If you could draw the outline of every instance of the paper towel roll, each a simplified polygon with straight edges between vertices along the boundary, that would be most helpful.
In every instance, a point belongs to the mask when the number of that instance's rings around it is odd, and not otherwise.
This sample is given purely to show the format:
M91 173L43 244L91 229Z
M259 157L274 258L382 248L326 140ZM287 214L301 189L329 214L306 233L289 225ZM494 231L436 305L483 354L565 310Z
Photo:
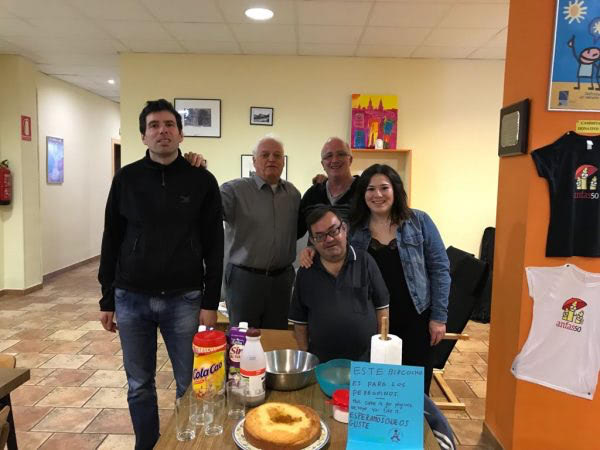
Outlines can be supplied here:
M388 334L388 340L380 340L380 334L372 336L371 343L371 352L370 363L377 363L402 365L402 341L397 335Z

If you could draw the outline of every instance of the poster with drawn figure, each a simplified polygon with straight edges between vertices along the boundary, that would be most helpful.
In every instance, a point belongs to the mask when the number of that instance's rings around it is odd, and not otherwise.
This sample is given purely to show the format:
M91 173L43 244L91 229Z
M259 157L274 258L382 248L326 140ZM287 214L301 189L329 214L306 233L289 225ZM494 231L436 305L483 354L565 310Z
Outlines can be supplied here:
M600 2L596 0L558 0L557 4L552 67L549 94L549 110L580 111L600 111Z

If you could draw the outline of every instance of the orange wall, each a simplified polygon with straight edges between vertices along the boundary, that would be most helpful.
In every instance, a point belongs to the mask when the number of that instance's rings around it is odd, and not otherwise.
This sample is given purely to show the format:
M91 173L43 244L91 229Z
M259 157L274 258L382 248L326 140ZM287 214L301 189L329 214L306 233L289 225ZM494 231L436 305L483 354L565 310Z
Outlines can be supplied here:
M485 423L506 449L600 449L597 432L600 420L600 387L592 401L586 400L514 378L510 371L512 361L523 345L528 335L532 317L532 301L529 296L524 270L526 266L557 266L569 261L587 271L600 272L600 259L586 258L548 258L544 257L549 215L549 203L547 181L538 177L532 158L528 156L503 157L500 161L497 212L497 225L486 410ZM550 0L511 0L503 105L509 105L527 97L531 99L529 138L529 152L554 141L568 130L574 130L576 121L582 119L600 120L599 113L561 112L547 112L547 103L556 3Z

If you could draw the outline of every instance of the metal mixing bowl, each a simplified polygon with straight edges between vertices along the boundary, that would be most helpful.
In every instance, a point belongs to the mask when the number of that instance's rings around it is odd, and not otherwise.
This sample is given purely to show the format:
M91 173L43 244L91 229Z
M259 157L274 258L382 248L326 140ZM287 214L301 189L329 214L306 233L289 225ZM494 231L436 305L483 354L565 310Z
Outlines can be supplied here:
M298 350L285 349L266 352L266 384L268 388L283 391L288 391L301 389L315 382L314 368L319 364L318 358L314 355L310 353Z

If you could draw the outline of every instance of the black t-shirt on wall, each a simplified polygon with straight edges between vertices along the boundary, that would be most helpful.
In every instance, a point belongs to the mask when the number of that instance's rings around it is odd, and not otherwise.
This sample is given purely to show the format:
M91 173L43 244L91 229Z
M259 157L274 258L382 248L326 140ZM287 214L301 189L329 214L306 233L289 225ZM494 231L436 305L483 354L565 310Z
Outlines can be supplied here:
M539 175L546 178L549 184L550 200L550 220L546 248L546 257L560 257L577 256L596 257L600 256L600 189L598 185L600 162L600 136L583 136L570 131L553 143L531 153Z

